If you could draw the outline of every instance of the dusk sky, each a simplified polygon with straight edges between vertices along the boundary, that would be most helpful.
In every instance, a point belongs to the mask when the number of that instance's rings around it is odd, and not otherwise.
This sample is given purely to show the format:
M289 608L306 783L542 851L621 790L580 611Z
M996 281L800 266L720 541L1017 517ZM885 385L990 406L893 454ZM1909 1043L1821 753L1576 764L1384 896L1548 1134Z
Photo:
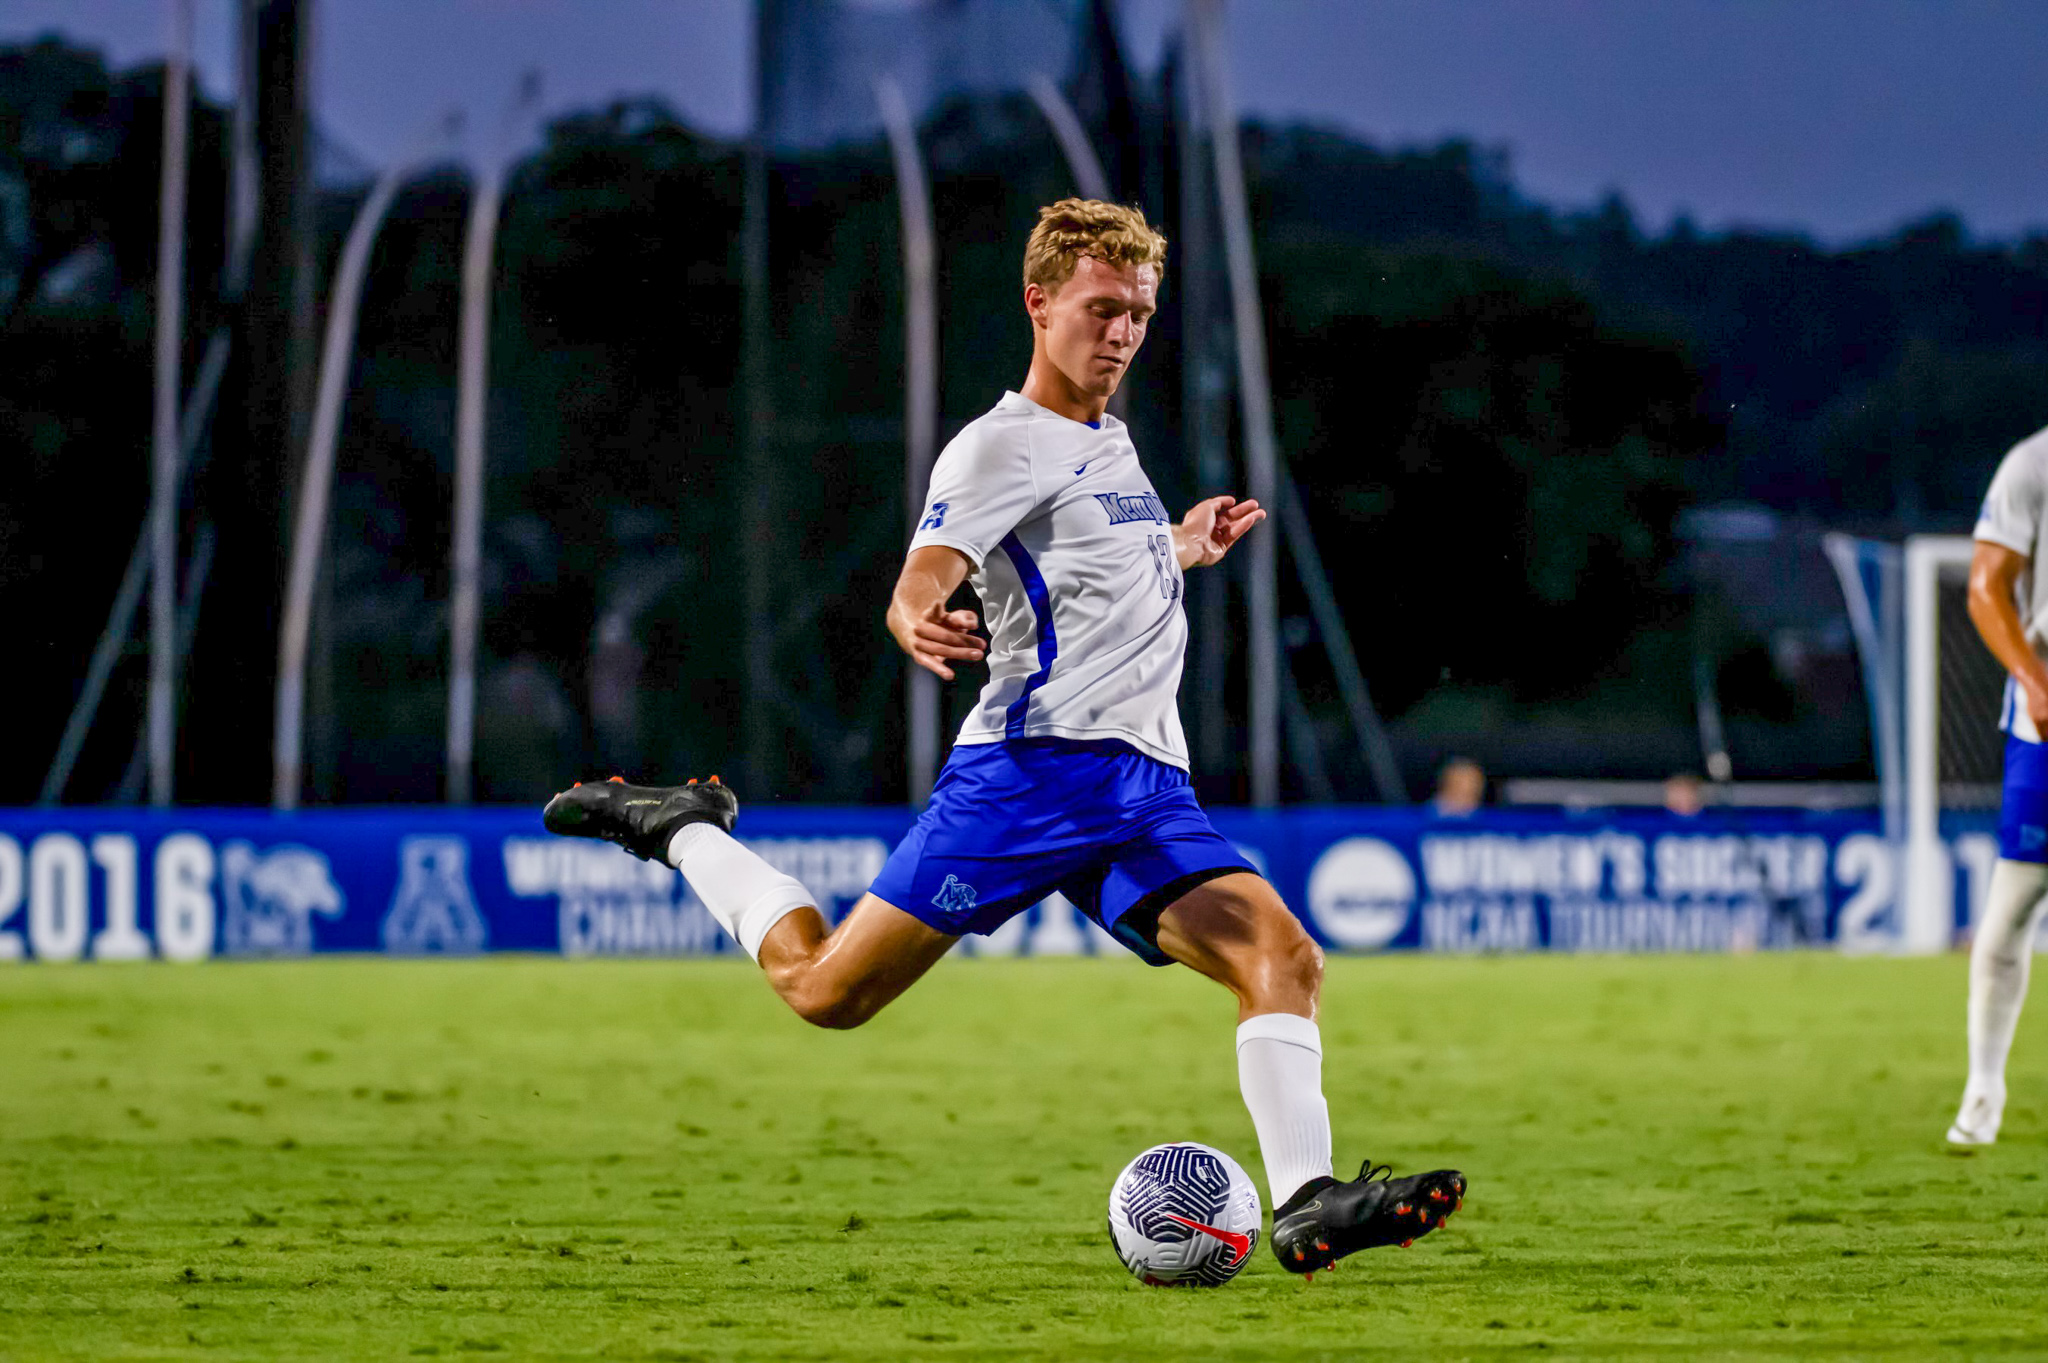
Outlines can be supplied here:
M1236 0L1228 5L1236 96L1250 115L1332 123L1381 144L1429 142L1454 134L1510 149L1516 181L1530 197L1569 209L1618 189L1653 231L1683 210L1708 230L1739 223L1802 230L1834 244L1874 236L1938 207L1957 209L1981 238L2048 228L2048 4L2015 0ZM400 154L445 107L465 108L474 127L493 129L522 69L543 70L548 111L591 105L619 93L656 93L705 130L736 133L749 122L750 2L739 0L320 0L316 98L321 125L344 146L376 164ZM119 66L155 57L164 49L166 0L6 0L0 42L54 29L103 48ZM201 76L215 97L230 93L230 0L197 0ZM1178 0L1127 0L1121 10L1134 60L1149 70L1178 11Z

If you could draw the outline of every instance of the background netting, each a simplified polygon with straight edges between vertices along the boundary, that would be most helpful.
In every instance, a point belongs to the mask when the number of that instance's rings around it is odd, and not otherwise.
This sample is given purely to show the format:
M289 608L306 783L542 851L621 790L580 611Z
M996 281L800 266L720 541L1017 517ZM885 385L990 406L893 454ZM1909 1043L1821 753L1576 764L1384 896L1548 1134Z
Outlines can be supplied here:
M2005 671L1981 640L1967 613L1967 564L1944 565L1937 580L1938 711L1937 734L1939 803L1945 809L1994 810L1999 806L2004 738L1998 727L2006 677Z

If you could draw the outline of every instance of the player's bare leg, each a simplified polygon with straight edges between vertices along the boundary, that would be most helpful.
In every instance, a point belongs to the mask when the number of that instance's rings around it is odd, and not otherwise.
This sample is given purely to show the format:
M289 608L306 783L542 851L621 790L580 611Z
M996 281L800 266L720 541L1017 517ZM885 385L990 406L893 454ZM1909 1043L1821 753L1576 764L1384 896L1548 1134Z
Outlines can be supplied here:
M823 1028L846 1029L862 1025L919 979L960 939L941 933L873 894L866 894L837 928L829 928L815 906L803 908L785 915L763 938L758 959L773 990L803 1019Z
M1241 1091L1257 1131L1274 1207L1272 1244L1276 1255L1289 1271L1311 1273L1360 1248L1403 1243L1438 1227L1460 1204L1466 1187L1462 1174L1447 1169L1395 1180L1389 1168L1367 1165L1356 1180L1335 1180L1327 1102L1322 1094L1320 1033L1315 1021L1323 969L1322 953L1266 880L1251 873L1221 876L1192 889L1161 914L1156 942L1168 955L1231 989L1239 1001L1237 1041Z
M1157 943L1168 955L1229 988L1238 997L1240 1023L1260 1015L1283 1014L1314 1022L1324 966L1322 952L1266 880L1250 873L1234 873L1209 880L1186 893L1160 915Z
M737 798L715 778L674 787L640 787L615 778L603 783L578 784L550 799L543 813L544 825L557 834L610 840L645 860L662 860L681 871L713 917L763 968L772 987L800 1017L821 1027L845 1029L861 1025L923 975L959 939L939 932L870 893L835 931L828 928L811 892L730 836L739 811Z

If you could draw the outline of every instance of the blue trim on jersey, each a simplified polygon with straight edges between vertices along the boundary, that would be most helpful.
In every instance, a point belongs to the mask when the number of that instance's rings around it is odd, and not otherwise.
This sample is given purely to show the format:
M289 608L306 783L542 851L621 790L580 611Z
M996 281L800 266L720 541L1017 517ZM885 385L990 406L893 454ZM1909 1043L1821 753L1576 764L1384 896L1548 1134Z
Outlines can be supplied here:
M1013 531L1004 537L999 545L1012 561L1036 620L1039 669L1027 679L1019 696L1006 710L1005 738L1024 737L1029 702L1033 693L1047 681L1058 651L1049 592L1043 577Z
M1101 426L1100 420L1084 422L1090 429L1100 430Z
M2010 675L2006 679L2002 700L1999 730L2010 735L2016 716L2017 687Z

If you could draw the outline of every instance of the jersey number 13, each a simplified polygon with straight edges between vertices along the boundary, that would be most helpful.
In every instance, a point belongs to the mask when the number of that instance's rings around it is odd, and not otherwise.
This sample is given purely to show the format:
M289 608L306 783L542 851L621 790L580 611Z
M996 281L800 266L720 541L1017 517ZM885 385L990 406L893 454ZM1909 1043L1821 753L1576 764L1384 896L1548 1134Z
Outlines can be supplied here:
M1174 552L1170 535L1149 535L1148 541L1159 578L1162 596L1170 601L1178 599L1179 580L1174 570Z

